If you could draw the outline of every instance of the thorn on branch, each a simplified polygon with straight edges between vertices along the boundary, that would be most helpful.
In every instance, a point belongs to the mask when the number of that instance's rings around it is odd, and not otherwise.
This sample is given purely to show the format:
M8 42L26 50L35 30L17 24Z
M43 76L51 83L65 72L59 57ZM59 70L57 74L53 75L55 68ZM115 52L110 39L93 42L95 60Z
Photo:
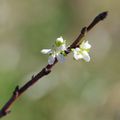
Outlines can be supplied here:
M87 27L83 27L81 31L81 34L85 35L87 31Z
M19 94L19 86L16 86L15 91L14 89L13 95L17 97Z
M34 77L34 75L32 75L31 79L35 78Z

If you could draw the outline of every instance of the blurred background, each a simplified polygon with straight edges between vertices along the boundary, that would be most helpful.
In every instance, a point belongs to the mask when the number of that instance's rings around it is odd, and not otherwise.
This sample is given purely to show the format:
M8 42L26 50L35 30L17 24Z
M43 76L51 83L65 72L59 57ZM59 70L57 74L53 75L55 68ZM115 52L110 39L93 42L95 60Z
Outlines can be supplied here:
M41 49L46 48L50 48L56 39L58 37L63 36L67 41L68 46L78 35L82 27L88 25L98 13L105 11L109 11L109 14L107 18L88 33L85 39L90 41L88 42L93 46L90 52L91 60L89 64L81 61L74 61L71 54L66 58L66 62L63 64L59 63L52 69L52 73L42 79L19 98L12 107L12 113L5 117L4 120L52 120L120 120L120 65L119 61L120 57L120 20L120 0L103 0L99 1L95 0L0 0L0 107L2 107L11 95L16 85L20 85L21 86L29 80L33 74L35 74L41 70L47 63L47 56L40 53Z

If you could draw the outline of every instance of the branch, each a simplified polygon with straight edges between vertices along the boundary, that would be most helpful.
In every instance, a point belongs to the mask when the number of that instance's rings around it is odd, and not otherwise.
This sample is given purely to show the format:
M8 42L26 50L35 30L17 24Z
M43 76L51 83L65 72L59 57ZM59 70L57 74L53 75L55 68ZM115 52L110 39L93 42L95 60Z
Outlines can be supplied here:
M17 86L13 92L12 96L10 98L2 108L0 111L0 118L1 118L11 112L9 111L11 110L9 110L12 105L25 91L33 85L41 78L47 75L51 72L52 67L58 62L57 59L56 59L54 63L55 64L49 65L49 64L42 69L39 73L34 76L34 74L31 78L31 80L30 80L25 84L21 87ZM90 31L95 25L106 18L107 14L107 12L103 12L101 13L97 16L94 19L88 27L86 27L82 28L82 29L79 35L75 41L70 45L65 52L67 53L65 54L69 54L72 48L76 48L80 42L81 42L83 37L84 37L86 33Z
M85 34L91 30L95 25L106 18L108 13L107 11L100 13L99 15L94 18L94 19L88 27L83 27L80 34L76 40L72 43L69 49L74 48L75 48L77 44L81 41Z

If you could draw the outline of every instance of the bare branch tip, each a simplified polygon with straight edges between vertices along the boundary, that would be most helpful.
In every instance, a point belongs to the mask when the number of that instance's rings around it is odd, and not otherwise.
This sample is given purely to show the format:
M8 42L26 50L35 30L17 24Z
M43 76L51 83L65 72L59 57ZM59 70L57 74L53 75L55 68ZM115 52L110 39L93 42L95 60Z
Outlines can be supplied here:
M108 11L105 11L101 13L97 16L98 18L99 16L100 20L104 20L107 16L108 15Z

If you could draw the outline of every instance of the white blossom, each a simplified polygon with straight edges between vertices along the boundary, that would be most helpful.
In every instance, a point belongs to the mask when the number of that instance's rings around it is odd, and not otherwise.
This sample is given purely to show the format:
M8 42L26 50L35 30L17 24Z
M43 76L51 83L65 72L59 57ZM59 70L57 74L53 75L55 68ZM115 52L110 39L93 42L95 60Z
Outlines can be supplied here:
M42 49L41 52L43 54L48 54L52 53L52 50L50 49Z
M73 56L75 60L79 60L82 59L86 61L87 62L91 61L90 60L90 57L88 51L91 47L91 45L87 42L89 41L84 42L84 40L80 46L80 48L76 47L78 48L72 49L73 53Z
M83 41L80 46L81 49L87 50L91 48L91 46L88 42L88 41L85 42Z
M65 47L66 42L67 41L63 39L62 36L58 38L57 38L55 42L56 47L59 47L64 45Z
M57 56L56 56L58 61L62 63L64 63L65 62L65 58L63 54L57 54Z
M41 50L41 53L44 54L48 54L49 55L48 60L48 64L52 65L53 64L54 64L56 58L59 62L63 63L65 60L65 52L63 52L67 49L66 46L66 41L61 37L60 37L56 39L55 43L55 47L52 51L52 49L45 49Z
M57 47L58 51L64 51L68 48L66 48L66 44L62 44L61 46Z
M55 59L59 60L57 61L62 63L65 62L65 58L63 54L59 53L54 53L56 54L51 54L48 59L48 64L50 65L54 64L55 60Z
M56 42L60 42L63 43L64 41L63 37L62 36L58 38L57 37Z
M83 58L83 56L84 55L80 54L81 49L80 51L80 48L77 48L73 49L73 54L74 52L73 56L75 60L78 60Z
M87 62L91 61L90 60L90 57L87 51L82 51L82 53L83 59Z
M49 56L48 59L48 64L51 65L55 62L55 55L53 54Z

